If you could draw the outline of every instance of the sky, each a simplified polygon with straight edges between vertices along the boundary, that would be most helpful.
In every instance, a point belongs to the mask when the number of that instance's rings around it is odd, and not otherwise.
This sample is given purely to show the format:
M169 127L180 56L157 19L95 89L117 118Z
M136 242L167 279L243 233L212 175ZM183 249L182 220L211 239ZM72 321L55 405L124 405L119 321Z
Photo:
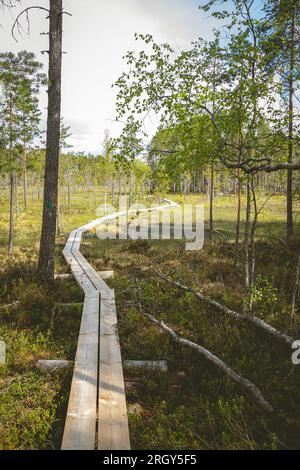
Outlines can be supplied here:
M64 9L72 14L72 18L64 14L64 27L63 48L66 53L63 57L62 114L65 124L71 127L72 136L69 140L73 151L98 154L101 150L106 128L114 138L121 132L120 125L115 122L115 90L111 86L126 69L125 62L122 58L128 50L140 50L141 46L134 39L134 33L152 34L157 42L168 42L179 51L188 48L191 42L199 37L211 39L214 20L206 14L197 9L202 0L64 0ZM39 61L45 64L45 73L47 69L48 55L40 52L48 49L48 36L40 34L47 31L46 12L31 10L30 15L30 34L17 35L18 43L12 39L11 28L14 18L22 9L35 5L48 6L48 0L22 0L22 8L16 8L10 13L0 14L0 52L27 50L35 53ZM45 91L41 94L42 126L45 129L46 117L47 96ZM152 122L148 131L151 135L154 131L156 123ZM26 30L26 20L24 26Z

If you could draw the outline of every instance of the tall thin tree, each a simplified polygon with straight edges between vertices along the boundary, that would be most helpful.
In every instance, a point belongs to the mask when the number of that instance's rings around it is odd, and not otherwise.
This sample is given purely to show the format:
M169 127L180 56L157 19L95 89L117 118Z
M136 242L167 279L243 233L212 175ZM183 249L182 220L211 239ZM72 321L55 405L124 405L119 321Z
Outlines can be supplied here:
M62 43L62 29L63 21L62 0L50 0L50 11L49 16L50 20L49 41L49 76L48 99L48 110L47 131L46 154L44 188L43 218L38 267L39 273L44 277L50 279L54 277L55 261L55 246L58 192L58 183L60 140L61 103Z

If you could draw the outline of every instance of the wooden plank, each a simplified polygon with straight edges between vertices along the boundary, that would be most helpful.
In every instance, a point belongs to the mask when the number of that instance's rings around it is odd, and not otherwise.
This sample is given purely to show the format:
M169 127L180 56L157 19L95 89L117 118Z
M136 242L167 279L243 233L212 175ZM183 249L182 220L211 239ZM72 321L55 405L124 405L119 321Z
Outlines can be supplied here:
M130 450L130 443L124 382L121 354L119 342L116 329L117 321L115 299L101 297L100 306L100 345L99 368L99 390L98 413L98 450Z
M87 261L82 254L82 253L79 252L75 254L76 258L80 265L84 270L96 288L100 291L106 290L110 290L109 286L106 284L104 280L100 278L96 271Z
M116 305L114 295L111 299L106 299L101 296L101 335L112 335L116 334L117 322Z
M125 393L122 365L120 363L112 364L106 364L100 360L99 402L98 431L98 450L130 450L130 444Z
M78 284L85 292L85 297L69 401L62 445L62 449L85 450L92 450L96 448L104 450L130 450L130 444L123 372L120 347L117 332L117 318L114 292L105 282L99 275L79 251L83 233L95 227L101 222L127 214L123 211L106 216L91 222L80 228L71 232L64 249L63 254ZM96 430L97 412L98 414L98 436L96 436ZM99 301L101 306L99 320Z
M86 297L84 306L76 356L73 376L66 420L62 445L62 450L95 450L96 432L98 373L98 355L99 333L99 297L94 297Z

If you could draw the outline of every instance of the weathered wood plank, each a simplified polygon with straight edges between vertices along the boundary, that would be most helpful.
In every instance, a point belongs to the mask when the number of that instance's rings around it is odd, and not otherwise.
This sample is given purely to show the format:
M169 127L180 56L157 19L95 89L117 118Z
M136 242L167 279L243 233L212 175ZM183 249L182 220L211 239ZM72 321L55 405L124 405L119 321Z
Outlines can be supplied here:
M99 391L98 414L98 450L126 450L130 449L130 443L124 381L121 354L118 336L117 335L117 321L115 299L108 299L101 297L100 306L100 345L99 368Z
M86 274L87 274L94 285L98 290L110 290L109 286L108 286L102 278L98 275L96 271L87 261L82 254L82 253L78 252L77 254L76 252L76 258L80 265L84 270Z
M85 293L85 297L69 401L62 445L62 449L87 450L92 450L96 448L103 450L130 450L130 445L123 373L120 347L117 332L117 317L114 291L105 283L104 278L112 275L103 273L99 275L79 251L83 233L94 228L100 223L127 214L123 211L106 216L91 222L70 233L68 240L63 251L63 256L71 268L72 274ZM98 416L98 437L96 434ZM99 317L99 302L101 307Z
M99 402L98 433L98 450L130 450L130 444L125 393L122 367L121 363L107 364L100 360Z
M71 449L76 450L95 450L96 434L97 400L98 388L98 355L99 333L99 296L94 297L86 297L83 311L73 376L66 420L62 445L63 450Z

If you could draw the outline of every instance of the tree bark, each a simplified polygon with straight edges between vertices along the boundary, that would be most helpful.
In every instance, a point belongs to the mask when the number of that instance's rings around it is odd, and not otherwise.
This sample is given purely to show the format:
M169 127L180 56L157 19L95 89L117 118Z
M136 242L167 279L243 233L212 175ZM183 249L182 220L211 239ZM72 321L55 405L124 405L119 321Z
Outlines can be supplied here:
M58 186L58 178L60 143L61 96L61 76L62 54L62 0L50 0L50 26L49 41L50 45L49 54L49 76L48 99L47 141L46 146L45 178L44 183L43 219L39 257L38 270L41 275L48 279L54 279L55 247L56 225Z
M115 202L115 180L113 176L111 187L111 193L112 203L114 206Z
M247 290L250 286L250 276L249 255L249 232L250 228L251 206L251 198L250 183L251 182L247 181L247 193L246 212L245 233L244 240L245 262L245 286Z
M129 183L129 207L131 207L133 202L133 181L132 170L130 170Z
M295 61L295 6L294 9L291 21L290 63L289 78L289 130L288 159L288 163L291 164L293 163L293 145L294 123L294 106L293 102L294 96L294 83ZM287 241L290 241L293 234L293 172L290 168L287 172Z
M59 236L61 233L61 215L60 198L60 193L59 184L58 186L57 203L57 235Z
M210 208L209 233L209 237L211 241L213 237L213 212L214 192L214 164L212 161L211 165L211 169L210 188Z
M122 180L121 173L119 173L119 190L118 188L119 197L119 199L122 194Z
M14 162L13 161L13 131L12 102L12 98L10 95L9 106L9 153L10 175L10 212L9 227L8 250L8 254L11 255L13 254L13 245L14 223L14 198L15 184L14 177L15 179L15 174L13 166Z
M15 184L14 180L15 176L14 171L15 170L11 169L10 174L10 211L9 230L8 251L8 252L11 256L13 253L13 244L14 224L14 194Z
M68 211L70 211L71 207L71 188L70 173L68 175Z
M28 191L27 172L27 155L26 144L24 141L23 150L23 188L24 206L24 210L27 211L28 201Z
M17 221L19 218L19 199L18 184L18 180L17 175L15 170L14 172L14 178L15 196L15 203L16 213Z
M240 170L238 170L237 183L237 212L236 231L236 237L235 241L236 253L238 247L240 235L240 229L241 209L241 187L240 174Z

